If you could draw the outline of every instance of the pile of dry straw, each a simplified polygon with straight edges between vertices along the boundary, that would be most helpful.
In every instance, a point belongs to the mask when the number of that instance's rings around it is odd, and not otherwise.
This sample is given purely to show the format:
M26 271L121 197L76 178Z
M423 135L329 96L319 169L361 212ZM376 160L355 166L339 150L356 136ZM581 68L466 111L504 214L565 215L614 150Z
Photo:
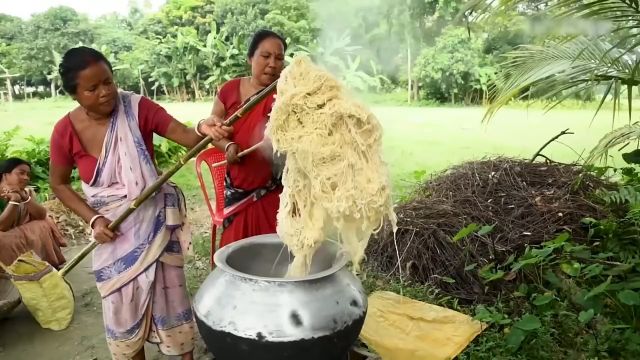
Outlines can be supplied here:
M395 244L392 230L387 224L377 236L370 241L367 250L367 264L375 270L398 277L401 269L404 280L433 284L447 294L471 301L484 301L495 297L508 282L500 282L488 289L477 270L489 263L502 263L513 254L519 255L527 244L538 244L551 239L559 232L569 231L576 240L586 239L586 233L579 223L585 217L597 218L604 215L601 208L589 200L593 191L606 185L602 181L577 166L537 163L505 157L465 163L439 174L420 186L410 201L397 207L398 227ZM452 239L462 228L473 223L483 226L493 226L493 231L483 235L473 234L455 243ZM477 264L474 270L468 270L473 264Z

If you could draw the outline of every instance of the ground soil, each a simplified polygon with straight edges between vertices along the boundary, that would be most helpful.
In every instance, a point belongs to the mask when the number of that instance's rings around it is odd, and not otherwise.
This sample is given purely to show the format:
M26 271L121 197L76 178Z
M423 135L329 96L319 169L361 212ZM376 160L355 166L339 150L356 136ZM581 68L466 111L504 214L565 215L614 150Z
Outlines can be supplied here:
M0 359L30 360L35 359L60 360L107 360L111 358L107 348L103 326L100 298L95 285L94 278L91 272L91 260L89 256L67 275L68 281L72 284L75 297L75 312L73 321L67 329L58 332L41 328L22 304L8 316L0 321ZM155 360L164 359L179 359L175 357L163 356L154 345L147 344L146 349L147 359ZM203 343L199 341L196 348L195 356L197 360L213 359L207 353ZM76 246L65 249L65 255L68 260L82 248Z

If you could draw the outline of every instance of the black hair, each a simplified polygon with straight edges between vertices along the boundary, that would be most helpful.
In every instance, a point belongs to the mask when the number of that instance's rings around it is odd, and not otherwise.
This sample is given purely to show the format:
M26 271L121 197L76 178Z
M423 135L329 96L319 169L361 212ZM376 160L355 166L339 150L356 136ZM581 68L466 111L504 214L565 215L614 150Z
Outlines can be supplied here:
M105 63L113 74L112 65L102 53L92 48L84 46L79 47L71 48L64 55L58 69L62 82L63 89L69 94L75 94L77 90L77 79L78 73L86 69L93 64L101 62Z
M25 165L29 166L30 169L32 165L28 162L20 158L14 157L12 157L0 162L0 178L1 180L5 173L6 174L10 173L16 168L21 165Z
M270 30L263 29L256 32L253 36L249 44L248 53L248 57L251 58L254 56L260 44L265 40L269 38L275 38L281 41L283 45L285 53L287 49L287 44L285 39L280 35Z

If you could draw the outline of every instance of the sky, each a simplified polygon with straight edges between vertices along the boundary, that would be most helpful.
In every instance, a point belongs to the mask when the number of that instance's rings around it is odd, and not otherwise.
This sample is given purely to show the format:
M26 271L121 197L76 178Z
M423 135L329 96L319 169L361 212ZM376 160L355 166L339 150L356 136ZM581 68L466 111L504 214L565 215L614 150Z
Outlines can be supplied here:
M141 5L148 2L151 6L151 10L156 10L167 0L0 0L0 13L10 14L25 19L29 18L32 14L46 11L48 8L62 5L72 7L77 11L85 14L93 18L106 14L116 12L123 14L127 14L131 3L137 3Z

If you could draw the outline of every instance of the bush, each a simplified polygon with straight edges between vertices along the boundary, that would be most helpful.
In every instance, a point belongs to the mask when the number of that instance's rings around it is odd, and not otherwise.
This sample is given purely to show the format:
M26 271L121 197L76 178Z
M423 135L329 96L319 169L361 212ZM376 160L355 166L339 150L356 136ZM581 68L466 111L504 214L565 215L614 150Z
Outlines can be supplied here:
M179 159L187 153L187 149L180 145L174 142L161 137L157 137L154 142L154 147L155 159L158 166L161 170L165 170L169 168L175 164Z
M448 27L436 41L435 45L424 50L416 61L415 76L419 83L423 98L440 102L459 103L463 102L467 104L483 101L486 97L489 86L495 75L495 70L491 63L491 58L483 53L484 47L483 40L475 36L468 34L466 28Z
M13 143L16 137L20 133L20 129L17 127L11 130L0 133L0 159L5 159L11 157L18 157L28 161L31 165L31 185L35 187L39 201L45 201L49 199L51 194L51 190L49 182L49 167L50 155L49 142L46 138L30 136L25 137L26 144L16 148ZM76 169L72 174L72 185L77 188L79 184L79 177Z

